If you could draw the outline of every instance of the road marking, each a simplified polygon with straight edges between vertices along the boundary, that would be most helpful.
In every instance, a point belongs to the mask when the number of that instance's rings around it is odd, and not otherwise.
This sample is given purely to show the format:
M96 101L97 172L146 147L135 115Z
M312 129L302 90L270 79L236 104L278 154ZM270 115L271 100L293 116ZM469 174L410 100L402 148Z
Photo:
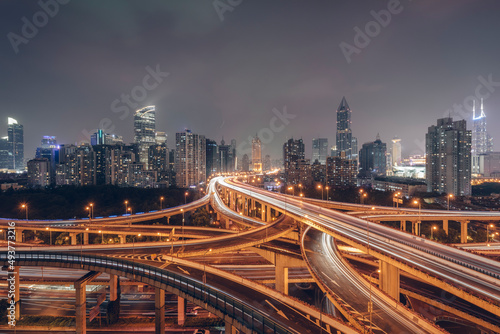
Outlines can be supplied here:
M273 307L278 314L288 320L289 320L284 313L284 312L275 307L273 304L266 299L265 301L272 307Z

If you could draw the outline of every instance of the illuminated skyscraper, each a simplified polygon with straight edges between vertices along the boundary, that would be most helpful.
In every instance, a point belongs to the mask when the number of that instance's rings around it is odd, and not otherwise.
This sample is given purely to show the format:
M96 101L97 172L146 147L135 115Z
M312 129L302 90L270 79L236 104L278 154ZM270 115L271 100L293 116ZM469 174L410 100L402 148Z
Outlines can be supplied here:
M139 161L144 164L145 170L149 169L148 168L148 164L149 146L156 144L155 117L155 106L147 106L136 111L134 118L134 142L138 145L139 155Z
M337 110L337 127L336 138L337 156L341 156L343 151L347 159L352 159L352 143L351 120L351 110L344 96Z
M401 166L401 139L396 136L392 140L391 154L391 158L392 162L391 163L391 167L394 166Z
M197 186L206 180L206 140L204 136L192 133L191 131L187 129L183 132L176 133L176 142L175 165L177 187L186 188L193 186Z
M8 117L8 144L10 152L12 157L12 161L9 168L13 169L22 170L24 169L24 142L23 125L18 124L17 120L12 118Z
M428 192L434 192L450 194L457 196L466 196L471 194L471 131L466 130L466 120L454 121L450 118L438 119L437 125L430 126L426 135L426 170L427 188Z
M261 172L262 170L262 159L261 142L257 135L252 139L252 168L254 172Z
M314 138L312 142L312 157L311 161L314 162L318 159L319 163L323 165L326 164L326 159L328 155L328 139L326 138Z
M372 176L386 176L386 143L382 142L379 135L377 134L376 140L373 142L364 143L360 151L359 156L360 166L359 173L361 177L368 178Z
M475 100L473 103L473 118L472 141L471 145L472 165L472 174L479 174L481 170L481 162L480 155L488 153L492 151L492 140L487 131L486 124L486 116L484 112L483 103L483 99L481 99L481 108L479 117L476 115L475 104Z

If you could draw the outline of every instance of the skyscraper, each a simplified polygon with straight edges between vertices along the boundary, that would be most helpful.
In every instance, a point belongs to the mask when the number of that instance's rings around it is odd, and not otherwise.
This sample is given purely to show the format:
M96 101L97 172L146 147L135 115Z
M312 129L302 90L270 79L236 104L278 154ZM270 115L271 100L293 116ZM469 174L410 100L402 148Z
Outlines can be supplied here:
M256 135L252 140L252 170L255 172L261 172L262 170L262 159L261 142L258 136Z
M320 164L326 164L326 159L328 155L328 139L326 138L316 138L312 140L312 157L311 161L314 162L318 160Z
M305 160L305 146L302 139L295 140L292 138L287 141L283 146L283 157L285 173L285 178L287 183L291 184L295 184L300 182L300 169L299 162Z
M342 152L344 152L347 159L351 159L352 151L352 143L351 120L351 110L344 96L337 110L337 126L336 139L337 155L341 156Z
M437 119L437 125L430 126L426 135L426 172L427 188L428 192L436 192L450 194L457 196L465 196L471 194L471 141L472 133L466 129L466 120L454 121L450 118Z
M359 173L361 177L369 178L373 175L378 176L386 176L386 144L381 141L379 135L377 135L376 140L373 142L364 143L360 151L359 156L360 166Z
M12 162L9 167L12 169L20 170L24 169L24 142L23 125L19 124L14 118L8 117L8 142L9 148L12 158Z
M57 145L56 136L43 136L41 142L41 146L36 149L36 153L35 158L40 159L44 158L48 160L49 164L50 183L55 185L56 179L55 181L56 173L56 164L59 163L59 146Z
M176 142L175 165L177 187L185 188L198 185L206 180L206 141L204 136L193 133L187 129L183 132L176 133Z
M148 161L149 147L156 143L155 118L155 106L147 106L136 111L134 118L134 142L138 145L139 153L139 161L144 164L145 170L147 170L148 165Z
M391 154L391 166L401 166L401 139L396 136L392 139Z
M0 169L7 169L11 168L11 164L12 158L11 152L8 140L8 136L7 136L0 138Z
M219 163L219 149L217 144L215 140L212 140L207 138L206 141L206 173L207 179L210 175L218 173L220 164Z
M492 141L487 131L486 125L486 116L484 112L483 103L483 99L481 99L481 104L480 115L476 117L475 103L474 99L473 106L473 119L472 140L471 144L472 164L472 174L479 174L481 170L481 162L480 155L488 153L492 151Z

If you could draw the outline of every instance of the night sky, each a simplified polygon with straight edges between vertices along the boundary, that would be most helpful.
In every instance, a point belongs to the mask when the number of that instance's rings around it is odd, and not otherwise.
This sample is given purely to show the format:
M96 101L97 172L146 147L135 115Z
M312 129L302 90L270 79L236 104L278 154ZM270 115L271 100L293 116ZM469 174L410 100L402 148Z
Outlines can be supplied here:
M1 0L0 6L0 136L7 135L7 115L16 118L25 128L25 158L31 158L43 135L56 135L59 143L73 143L85 140L85 133L99 127L122 136L127 143L133 141L133 106L157 105L157 131L167 131L169 148L175 147L175 133L186 128L218 141L235 138L243 151L249 147L244 143L257 132L265 135L263 153L279 159L284 141L291 137L305 139L307 157L311 154L312 137L328 137L330 146L335 144L336 109L344 95L352 110L352 130L359 143L373 141L378 132L385 143L396 135L402 138L403 155L423 153L426 129L456 105L468 104L477 91L486 96L484 104L488 122L488 130L494 137L496 150L500 150L500 137L498 133L500 101L500 1L456 0L402 1L335 1L249 0L187 1L61 0L57 14L53 5L48 7L53 17L43 14L39 1ZM472 115L465 106L463 111L451 110L453 118L471 120ZM393 12L390 19L381 14L382 25L376 22L374 12L389 10ZM363 33L368 26L371 37L355 39L358 27ZM39 25L37 33L23 26L35 22ZM128 105L120 100L134 91L136 99L131 97ZM340 45L348 46L351 53L348 61ZM481 80L494 82L488 89L481 86ZM290 118L276 119L285 109ZM159 71L154 79L149 73ZM42 0L53 4L56 0Z

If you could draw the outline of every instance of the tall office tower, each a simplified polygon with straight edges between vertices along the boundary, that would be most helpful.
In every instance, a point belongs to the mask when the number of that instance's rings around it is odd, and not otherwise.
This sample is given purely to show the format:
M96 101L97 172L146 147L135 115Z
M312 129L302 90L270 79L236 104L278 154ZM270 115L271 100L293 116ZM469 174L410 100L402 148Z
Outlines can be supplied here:
M191 131L187 129L183 132L176 133L176 149L175 166L177 187L186 188L193 186L197 186L206 180L206 141L204 136L192 133Z
M364 143L361 148L359 157L360 165L359 173L361 177L368 178L372 176L386 176L386 144L381 141L379 135L377 134L376 140L373 142Z
M344 96L337 110L337 127L336 138L337 156L341 156L342 152L344 152L347 159L351 159L352 151L352 143L351 120L351 110Z
M0 138L0 169L9 169L11 164L12 159L10 147L8 141L8 136Z
M48 159L44 158L34 158L36 159L29 160L27 164L28 170L28 184L32 187L46 187L51 184L50 169L50 163Z
M481 169L480 161L481 163L480 155L488 153L492 151L492 140L487 131L486 124L486 116L484 112L483 103L483 99L481 99L481 104L480 115L476 117L475 103L474 99L473 106L473 119L472 140L471 144L472 164L472 174L479 174Z
M396 136L392 139L391 154L391 166L401 166L401 160L402 162L401 155L401 139Z
M457 196L466 196L471 194L471 141L472 133L466 129L466 120L454 121L450 118L443 118L437 120L437 125L430 126L426 135L426 172L427 188L428 192L434 192L450 194Z
M50 184L55 184L56 168L56 164L59 163L59 146L57 145L56 136L43 136L41 142L41 146L36 149L35 158L40 159L44 158L48 160L49 164Z
M287 141L283 146L283 160L285 172L285 178L287 183L291 184L295 184L300 183L299 168L298 162L305 159L305 146L302 139L295 140L292 138Z
M148 157L149 147L156 143L155 122L155 106L147 106L136 111L134 118L134 142L138 145L139 155L139 161L144 164L145 169L147 170L148 162Z
M24 142L23 125L19 124L14 118L8 117L8 143L12 157L11 169L22 170L24 169Z
M238 161L236 147L236 140L232 138L230 146L231 160L231 169L232 171L236 171L238 168Z
M270 155L266 155L263 160L263 171L270 171L271 169L271 160Z
M219 169L219 148L215 140L212 140L207 138L206 141L206 173L207 179L210 175L218 173Z
M222 173L225 173L232 172L233 161L232 150L231 145L226 145L226 144L223 137L218 148L219 155L218 158L218 171Z
M244 154L242 158L242 171L245 172L249 172L250 168L250 162L249 158L247 154Z
M261 142L257 135L252 139L252 170L255 172L261 172L262 170L262 152L261 148L262 148Z
M318 160L320 164L326 164L326 159L328 155L328 139L326 138L317 138L312 140L312 157L311 161L314 163L317 159Z
M351 159L357 159L359 154L358 145L358 141L356 137L352 137L351 146Z

